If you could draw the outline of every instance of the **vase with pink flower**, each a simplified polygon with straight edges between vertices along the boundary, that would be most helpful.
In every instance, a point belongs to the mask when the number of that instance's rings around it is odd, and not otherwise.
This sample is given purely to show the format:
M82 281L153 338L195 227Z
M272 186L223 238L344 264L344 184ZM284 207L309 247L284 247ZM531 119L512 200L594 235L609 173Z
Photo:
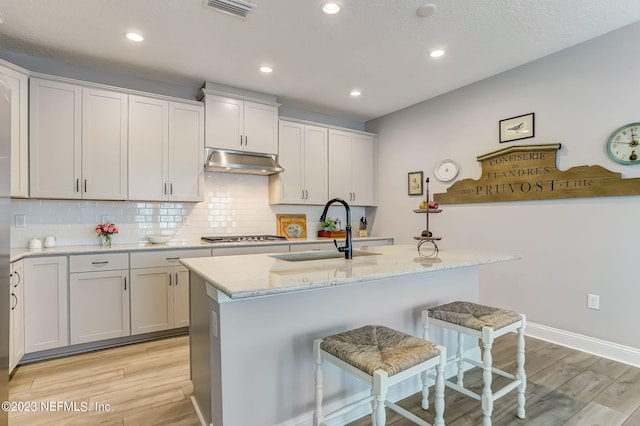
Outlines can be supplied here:
M100 224L96 225L95 231L101 239L102 246L107 247L111 247L112 243L112 236L119 233L118 227L112 223L106 223L104 224Z

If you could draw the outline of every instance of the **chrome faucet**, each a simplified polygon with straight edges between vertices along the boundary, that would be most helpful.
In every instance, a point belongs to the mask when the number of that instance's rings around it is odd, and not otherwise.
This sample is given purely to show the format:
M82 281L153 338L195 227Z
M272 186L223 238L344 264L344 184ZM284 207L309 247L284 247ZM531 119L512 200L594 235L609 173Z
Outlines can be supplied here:
M332 204L336 202L341 203L345 207L346 211L346 218L347 222L346 227L346 240L344 246L338 246L337 242L334 238L334 244L339 252L345 253L345 259L352 259L352 242L351 219L351 214L349 205L342 199L338 198L334 198L326 203L322 214L319 221L325 221L328 209Z

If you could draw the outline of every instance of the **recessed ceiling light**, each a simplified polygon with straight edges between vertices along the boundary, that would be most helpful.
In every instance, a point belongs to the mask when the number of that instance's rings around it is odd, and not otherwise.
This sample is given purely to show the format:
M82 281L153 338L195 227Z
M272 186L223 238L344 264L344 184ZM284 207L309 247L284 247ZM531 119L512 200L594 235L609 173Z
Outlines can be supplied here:
M324 13L329 14L335 14L339 12L341 8L341 3L336 1L325 1L322 5L322 9Z
M144 40L144 37L141 35L137 33L133 32L128 32L124 34L129 40L137 42L140 42Z
M437 49L430 52L430 56L433 58L438 58L444 55L445 53L445 51L441 49Z
M361 95L362 94L360 90L353 90L350 92L350 96L355 97L357 97Z
M259 70L263 73L270 73L274 70L271 67L267 66L261 66Z
M417 8L416 13L418 17L420 17L424 18L432 16L435 11L437 10L437 6L433 4L427 4Z

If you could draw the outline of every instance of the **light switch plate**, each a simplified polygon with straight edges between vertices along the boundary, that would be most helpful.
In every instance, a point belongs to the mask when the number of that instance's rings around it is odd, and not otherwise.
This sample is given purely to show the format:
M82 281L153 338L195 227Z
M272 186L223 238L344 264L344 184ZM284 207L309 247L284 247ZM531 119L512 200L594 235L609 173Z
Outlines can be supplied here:
M108 224L113 223L113 216L109 215L102 215L101 218L101 223L106 223Z

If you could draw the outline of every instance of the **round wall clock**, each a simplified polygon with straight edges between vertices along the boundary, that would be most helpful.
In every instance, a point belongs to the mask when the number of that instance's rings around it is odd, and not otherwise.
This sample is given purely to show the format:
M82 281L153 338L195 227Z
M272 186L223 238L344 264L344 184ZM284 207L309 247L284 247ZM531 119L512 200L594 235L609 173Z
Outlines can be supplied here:
M621 127L613 132L609 138L606 145L608 153L612 160L620 164L626 165L635 164L640 164L639 158L640 152L639 140L640 126L640 122L634 122Z
M453 180L457 175L459 171L459 166L454 160L447 159L440 162L436 167L434 173L437 179L441 181L446 182Z

